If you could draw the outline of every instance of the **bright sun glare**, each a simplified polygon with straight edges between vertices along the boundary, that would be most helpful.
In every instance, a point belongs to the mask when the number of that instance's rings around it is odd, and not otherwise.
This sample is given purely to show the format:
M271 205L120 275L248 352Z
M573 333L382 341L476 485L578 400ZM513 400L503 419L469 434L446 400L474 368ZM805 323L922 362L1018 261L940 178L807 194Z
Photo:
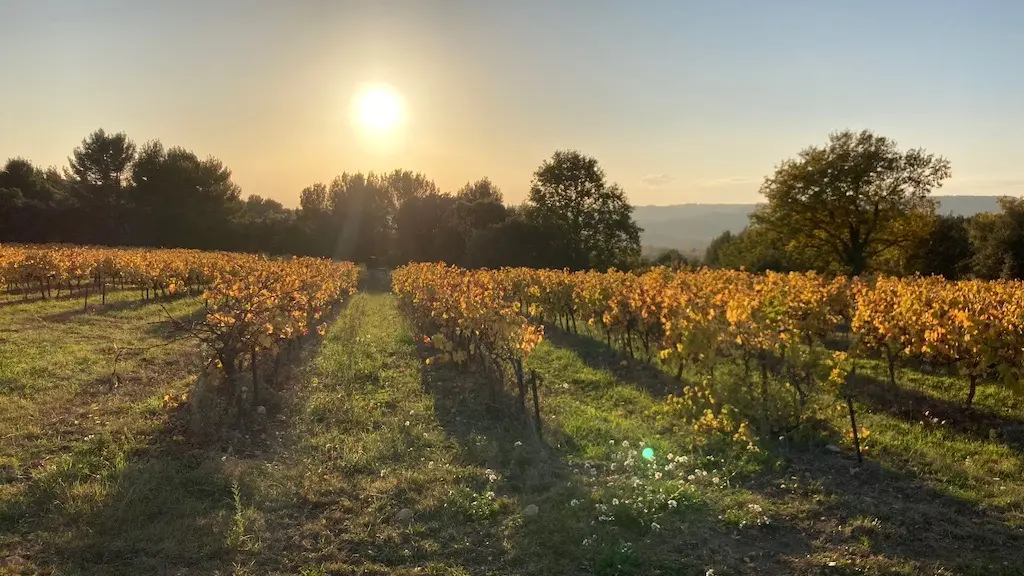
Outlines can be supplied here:
M380 133L393 129L401 123L403 114L401 98L395 90L386 86L373 86L361 90L354 99L354 118L363 128L373 133Z

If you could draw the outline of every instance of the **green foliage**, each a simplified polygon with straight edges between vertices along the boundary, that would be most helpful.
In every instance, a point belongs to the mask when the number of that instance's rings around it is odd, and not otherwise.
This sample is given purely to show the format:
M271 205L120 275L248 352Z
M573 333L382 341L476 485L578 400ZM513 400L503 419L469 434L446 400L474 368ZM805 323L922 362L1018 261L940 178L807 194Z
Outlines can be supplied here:
M661 251L651 258L645 256L640 259L641 266L662 266L674 269L690 268L696 265L697 261L693 258L684 254L675 248Z
M621 267L631 259L639 256L641 231L632 217L632 208L626 199L624 191L616 184L608 184L597 160L574 150L558 150L549 160L545 160L535 173L529 194L529 204L536 209L529 213L535 221L554 228L565 241L564 252L560 254L558 268L566 267L575 269Z
M136 146L125 133L107 134L102 128L87 136L73 152L72 157L68 159L71 173L79 184L90 187L84 191L89 194L98 194L104 189L119 188L125 185L132 163L135 158Z
M482 178L474 182L465 184L462 188L457 191L455 195L459 200L469 203L480 202L494 203L501 204L503 201L503 195L496 185L487 178Z
M973 252L969 232L969 224L973 221L961 216L938 216L927 235L921 236L909 244L904 255L904 262L900 272L942 276L950 280L958 280L966 277L971 271Z
M131 179L133 204L141 227L136 233L136 240L143 245L212 249L221 244L225 235L224 224L232 212L233 205L239 201L240 189L231 180L231 172L216 158L201 159L193 152L177 147L166 149L158 140L143 145L133 165Z
M894 141L868 131L856 132L847 130L830 134L827 145L807 147L796 158L783 161L760 188L767 202L751 215L751 223L779 237L788 250L795 251L817 268L858 275L868 270L878 259L904 247L927 234L936 205L928 194L951 175L950 164L946 159L926 153L923 149L898 150Z
M482 522L492 519L502 511L509 508L507 499L498 497L494 492L489 490L481 493L474 491L467 487L461 486L451 492L443 506L462 520L467 520L473 522Z
M0 241L14 240L40 243L58 239L61 229L71 228L75 223L65 220L71 200L67 193L67 187L62 175L54 169L43 171L24 158L11 158L0 172Z
M411 261L443 261L464 266L598 267L631 267L639 264L639 229L632 218L632 210L621 188L607 182L595 159L574 151L559 151L534 174L529 203L519 208L505 205L501 191L487 177L468 183L453 193L446 193L422 173L398 169L389 172L343 173L328 183L315 183L300 191L298 208L290 209L273 200L253 195L244 200L227 167L215 157L202 159L189 150L152 141L138 147L123 133L110 134L101 129L89 134L73 152L64 175L55 169L43 171L21 158L10 159L0 175L0 242L63 242L84 244L221 249L259 253L321 256L354 261L376 267L394 266Z
M136 156L136 145L122 132L111 135L100 129L86 137L68 160L70 189L89 226L81 230L82 240L94 243L104 236L112 238L119 243L125 243L130 237L131 232L127 218L130 214L131 196L128 181Z
M777 235L763 228L752 226L735 235L727 231L713 241L705 256L705 265L722 268L741 269L753 272L800 270L804 267L799 265L799 255L785 248Z
M980 214L971 219L967 227L967 232L973 252L971 264L974 275L980 278L991 279L1014 279L1024 277L1024 198L1004 197L999 200L1001 212Z
M556 268L564 265L566 255L570 253L571 248L567 239L551 222L533 218L534 209L526 209L513 214L504 221L476 231L470 238L467 248L467 264L472 267L498 268L504 266Z

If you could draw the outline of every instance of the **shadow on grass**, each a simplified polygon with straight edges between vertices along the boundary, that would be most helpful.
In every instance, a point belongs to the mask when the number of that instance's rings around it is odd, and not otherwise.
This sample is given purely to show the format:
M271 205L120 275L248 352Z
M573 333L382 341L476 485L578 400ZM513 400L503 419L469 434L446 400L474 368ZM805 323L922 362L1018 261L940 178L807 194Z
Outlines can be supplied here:
M634 359L629 359L626 354L596 338L585 334L576 334L548 325L545 329L544 338L556 347L571 350L588 366L596 370L604 370L612 373L615 377L636 387L656 398L663 398L671 394L679 394L688 382L673 379L670 375L653 364Z
M144 404L147 394L162 393L159 382L125 382L121 411L136 412L130 432L108 429L68 445L66 451L34 464L33 471L17 475L13 498L0 498L0 560L15 555L40 573L103 575L232 573L236 566L249 564L259 552L241 520L248 512L236 507L233 489L236 485L243 496L258 493L257 478L247 473L275 457L279 446L268 440L277 406L282 403L294 376L318 351L323 341L313 333L283 353L284 364L273 394L266 394L260 401L267 405L267 416L251 415L243 432L221 422L222 429L210 437L193 427L196 407L184 404L172 409ZM112 397L106 379L84 389L88 394ZM265 385L273 370L274 357L260 364ZM181 364L180 358L159 358L170 365ZM338 306L327 318L332 319L341 310ZM219 448L228 448L233 457L226 456ZM199 396L192 387L190 399Z
M231 484L220 460L172 439L173 431L166 424L157 429L147 443L129 448L118 446L119 438L92 438L59 457L54 465L28 479L19 497L7 500L0 508L0 531L13 538L11 553L19 555L42 573L79 574L85 575L210 573L230 567L234 554L227 544L232 497Z
M557 451L536 436L533 426L518 409L516 399L508 390L503 390L495 397L485 390L491 385L483 374L450 366L424 366L421 372L421 386L433 399L435 415L446 436L458 444L459 464L494 470L502 480L493 490L514 503L509 515L521 516L525 507L535 504L539 511L536 518L525 518L516 533L521 539L527 531L536 536L516 544L514 553L537 557L539 573L577 574L578 566L579 527L570 524L564 514L551 510L556 501L563 505L574 498L581 499L586 495L572 479L569 466ZM479 554L459 559L460 564L480 569L493 562L488 549L495 540L502 538L502 532L494 522L478 522L463 534L472 541ZM544 431L549 439L558 434L548 426ZM424 350L420 350L425 359L429 354ZM568 538L574 541L571 547Z
M88 307L85 306L84 299L80 297L75 297L81 305L64 311L43 316L44 321L54 323L64 323L84 315L105 315L118 312L137 310L157 302L156 300L145 300L141 298L130 300L118 300L102 304L99 297L90 297Z
M816 555L806 558L793 557L794 570L803 573L820 569L822 558L831 558L842 566L862 562L882 572L939 573L952 569L965 574L1018 574L1024 563L1024 532L1009 525L1002 513L982 508L977 504L949 494L913 474L869 460L858 470L853 460L830 454L803 453L788 454L785 467L776 472L766 472L752 479L746 487L771 499L779 512L791 518L798 518L802 537L814 543Z
M171 338L185 335L174 329L171 318L187 326L202 321L206 318L206 310L200 307L183 316L181 315L173 315L170 317L162 310L157 319L146 324L145 329L146 333L159 338Z
M482 401L487 395L483 375L450 367L424 367L421 385L433 396L436 416L449 437L458 442L466 464L492 469L500 475L502 493L517 503L518 510L531 504L539 506L538 518L516 525L515 553L510 561L532 574L704 574L709 567L726 568L729 573L751 574L786 573L788 564L785 558L806 556L812 546L795 525L779 520L767 532L740 532L717 519L719 514L708 500L696 500L658 521L664 525L658 530L621 509L615 523L595 525L596 513L588 515L573 507L571 501L589 502L592 488L583 480L575 440L550 417L544 419L544 441L538 441L529 422L517 412L515 395L507 390L494 401ZM583 543L597 533L601 544ZM605 364L597 353L589 359ZM486 540L488 527L481 527L482 538Z
M911 388L899 385L893 386L885 380L865 375L861 378L857 393L858 400L869 406L872 411L885 413L909 422L934 420L955 431L981 441L994 441L1002 443L1019 452L1024 452L1024 418L998 413L977 404L968 408L965 403L957 403Z
M956 496L913 473L869 461L862 470L855 470L855 462L826 452L812 453L809 446L797 446L784 450L778 443L764 442L768 462L779 462L775 469L765 467L740 481L742 487L771 499L775 513L769 526L733 532L714 522L702 525L699 537L707 540L707 550L715 550L707 560L747 558L755 564L724 561L731 573L771 573L818 574L833 560L840 566L857 562L871 573L934 573L941 568L957 567L970 574L1016 574L1024 564L1024 532L1009 525L1004 514ZM609 372L624 383L657 393L651 382L674 382L654 366L620 367L624 355L598 340L553 329L546 334L549 344L576 355L588 367ZM905 389L897 398L877 395L872 399L910 406L902 415L917 421L925 411L963 414L947 404L937 407L934 399ZM684 529L675 539L682 545L695 534ZM1020 422L1005 418L1000 422L1004 429Z

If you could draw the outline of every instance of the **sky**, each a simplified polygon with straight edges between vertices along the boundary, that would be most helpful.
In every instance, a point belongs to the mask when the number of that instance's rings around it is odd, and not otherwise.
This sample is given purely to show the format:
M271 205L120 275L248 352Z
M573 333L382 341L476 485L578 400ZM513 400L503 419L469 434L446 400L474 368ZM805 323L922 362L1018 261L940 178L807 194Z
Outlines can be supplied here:
M93 130L124 131L139 144L154 139L222 159L245 194L258 194L294 206L303 187L345 172L408 169L425 173L445 191L485 176L496 182L511 203L524 200L534 170L557 149L573 148L595 157L635 204L756 202L760 183L780 161L842 129L870 129L908 148L922 147L951 160L954 175L939 194L1023 195L1024 179L1024 2L987 0L770 0L545 0L316 0L179 0L172 2L77 0L0 0L0 159L21 155L43 166L64 166L72 149ZM402 98L404 123L386 134L372 134L352 123L352 96L367 83L389 84Z

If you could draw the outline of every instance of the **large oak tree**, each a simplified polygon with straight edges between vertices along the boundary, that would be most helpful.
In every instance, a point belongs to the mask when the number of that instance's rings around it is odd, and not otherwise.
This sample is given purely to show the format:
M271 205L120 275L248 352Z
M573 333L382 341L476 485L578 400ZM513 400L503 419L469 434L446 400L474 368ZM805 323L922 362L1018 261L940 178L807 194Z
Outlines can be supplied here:
M784 160L765 181L760 189L767 202L750 217L755 225L781 238L789 248L820 268L828 268L854 275L866 272L874 260L905 247L928 232L935 210L935 202L929 194L951 175L949 160L927 153L924 149L899 150L894 141L867 131L856 132L848 130L832 133L827 144L803 149L797 158Z

